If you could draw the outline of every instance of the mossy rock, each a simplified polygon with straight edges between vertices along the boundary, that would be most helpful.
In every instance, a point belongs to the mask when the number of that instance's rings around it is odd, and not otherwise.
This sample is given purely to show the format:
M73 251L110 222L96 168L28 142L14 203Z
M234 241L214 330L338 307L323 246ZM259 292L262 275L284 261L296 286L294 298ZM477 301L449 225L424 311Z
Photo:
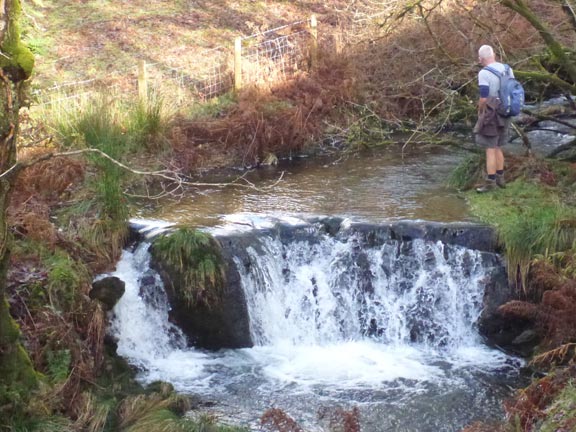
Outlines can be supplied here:
M155 240L151 249L151 267L158 271L163 281L171 307L170 317L186 334L191 344L199 347L211 349L252 347L249 327L249 320L246 303L237 271L231 261L231 257L225 255L217 239L206 233L189 228L182 228Z
M112 276L101 279L97 281L93 282L91 291L89 293L89 297L92 299L96 299L103 303L107 310L111 310L124 294L125 290L125 283L117 277Z
M220 251L220 247L213 237L200 231L188 228L181 228L171 234L158 238L154 243L152 251L154 256L163 263L164 268L172 274L172 278L177 281L178 288L175 293L177 300L187 303L189 306L202 305L209 308L218 307L221 302L225 280L225 266Z

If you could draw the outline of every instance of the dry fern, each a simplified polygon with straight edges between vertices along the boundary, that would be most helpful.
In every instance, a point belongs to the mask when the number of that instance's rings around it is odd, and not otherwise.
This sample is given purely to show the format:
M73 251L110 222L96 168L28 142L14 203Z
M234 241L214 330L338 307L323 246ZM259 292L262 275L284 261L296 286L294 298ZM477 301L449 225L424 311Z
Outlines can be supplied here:
M57 200L61 198L63 194L70 191L83 180L86 167L84 163L78 160L69 158L60 157L47 160L33 165L25 169L19 176L16 187L19 191L31 194L40 195L46 199Z
M529 364L534 367L543 370L548 370L556 366L562 366L576 362L576 343L568 343L557 348L543 353L533 358Z
M540 420L546 417L547 413L546 411L551 403L573 377L576 370L574 365L564 368L559 369L543 378L535 381L529 386L518 391L514 399L508 400L504 404L508 419L517 419L521 431L529 431L533 430L533 425Z
M504 432L505 430L504 426L502 425L487 424L480 422L476 422L464 428L461 432Z
M318 418L327 420L329 429L332 432L360 432L361 429L360 424L360 412L358 408L354 407L350 410L346 410L341 407L337 407L333 409L329 408L321 409L318 414Z
M303 429L287 414L283 410L276 408L271 408L266 411L262 416L261 421L262 426L267 430L273 432L275 431L280 432L303 432Z
M515 300L502 305L499 310L502 315L531 321L535 324L535 328L542 339L541 349L552 350L564 344L576 342L576 282L560 277L553 272L546 277L542 271L536 281L539 290L544 289L539 303Z
M336 112L334 108L349 101L354 91L353 72L346 59L341 58L325 57L315 72L275 86L272 90L249 88L244 89L239 96L238 103L217 118L203 118L192 120L179 119L172 133L175 154L171 164L187 172L208 163L212 165L239 163L246 165L255 165L263 163L267 154L286 155L299 151L319 136L322 121Z
M538 314L538 305L518 300L514 300L506 303L498 308L499 311L502 315L511 317L515 317L523 319L532 320L536 318Z
M88 325L86 338L88 346L89 346L93 357L95 370L100 370L104 359L104 337L106 332L107 318L103 306L100 302L96 302L92 312L90 321Z

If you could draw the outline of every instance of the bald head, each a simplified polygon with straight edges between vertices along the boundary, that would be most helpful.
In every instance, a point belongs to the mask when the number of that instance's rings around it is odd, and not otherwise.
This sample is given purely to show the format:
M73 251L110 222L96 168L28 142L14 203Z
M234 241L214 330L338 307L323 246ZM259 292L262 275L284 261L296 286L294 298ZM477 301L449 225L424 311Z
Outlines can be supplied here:
M478 52L479 60L480 63L485 66L495 61L495 56L494 51L492 47L488 45L484 45L479 48Z

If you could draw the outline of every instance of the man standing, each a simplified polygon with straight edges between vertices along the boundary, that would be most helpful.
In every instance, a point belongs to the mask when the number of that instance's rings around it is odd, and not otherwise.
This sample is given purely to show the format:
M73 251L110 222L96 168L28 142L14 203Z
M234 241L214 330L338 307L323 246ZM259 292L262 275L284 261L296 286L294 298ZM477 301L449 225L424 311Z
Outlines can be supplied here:
M478 83L480 96L478 106L478 120L474 129L476 143L486 149L486 165L487 177L485 183L476 189L479 193L487 192L494 189L498 186L504 188L505 184L504 175L504 156L501 147L507 142L510 123L510 119L502 117L496 112L499 104L498 93L500 89L500 77L485 67L488 67L500 74L509 73L512 78L514 74L509 66L496 61L493 48L488 45L483 45L478 50L479 62L483 67L478 74Z

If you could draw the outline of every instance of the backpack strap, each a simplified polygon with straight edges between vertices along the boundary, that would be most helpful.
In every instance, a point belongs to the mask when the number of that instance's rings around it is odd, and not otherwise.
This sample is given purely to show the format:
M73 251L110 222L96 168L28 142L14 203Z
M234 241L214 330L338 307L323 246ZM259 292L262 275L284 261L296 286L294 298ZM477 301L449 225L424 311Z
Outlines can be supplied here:
M503 74L499 72L495 69L490 67L491 66L485 66L484 69L494 74L495 75L499 78L500 78L505 74ZM506 64L506 72L508 72L509 68L508 64L507 66Z
M507 64L505 64L505 71L502 73L501 73L495 69L489 66L484 67L484 69L489 71L500 78L506 76L511 77L511 69L509 65Z

